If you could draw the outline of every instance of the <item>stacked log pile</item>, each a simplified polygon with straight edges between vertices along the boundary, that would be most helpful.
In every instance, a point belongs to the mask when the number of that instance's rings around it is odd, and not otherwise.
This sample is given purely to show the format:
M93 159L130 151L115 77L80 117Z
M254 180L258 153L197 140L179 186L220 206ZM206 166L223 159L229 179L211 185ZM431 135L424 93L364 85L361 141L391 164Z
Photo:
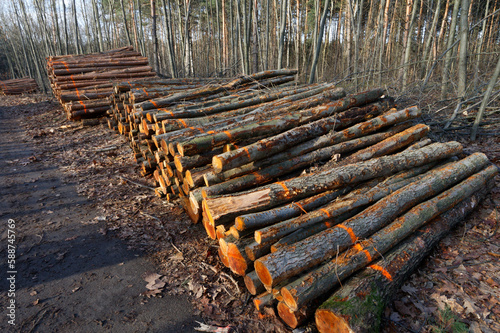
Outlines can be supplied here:
M51 87L55 96L62 105L69 120L76 120L103 116L109 108L109 97L113 92L113 83L119 81L152 77L156 75L148 64L148 59L132 49L131 46L100 53L81 55L51 56L47 58L47 69Z
M458 142L434 143L426 138L429 128L413 121L422 114L417 107L396 110L392 99L383 96L383 90L377 89L346 96L344 91L329 84L290 86L295 71L281 70L258 73L251 76L199 87L195 81L134 82L116 85L110 126L129 137L134 152L144 174L152 174L157 184L156 193L169 199L178 198L194 223L201 221L209 237L219 241L219 258L235 275L242 276L249 292L255 296L254 305L259 311L268 306L275 307L283 321L294 328L314 318L320 332L370 331L380 323L381 312L393 292L411 273L435 244L474 208L490 189L497 170L481 152L466 156ZM281 84L268 90L256 88ZM186 91L174 87L190 86Z
M38 90L38 86L36 82L33 78L25 77L26 78L14 79L10 80L0 81L0 93L3 93L5 95L17 95L25 93L30 93Z
M122 82L115 85L113 94L110 98L112 116L108 123L109 127L128 137L137 161L141 166L143 175L153 174L158 185L157 194L169 198L185 197L196 181L198 187L203 178L199 177L193 182L193 168L206 167L211 163L212 153L184 155L185 159L175 164L174 159L179 153L170 154L175 147L170 146L167 137L191 138L194 134L222 127L231 123L236 127L239 120L246 115L250 117L252 112L263 106L265 102L277 101L280 97L291 96L297 92L304 92L305 88L298 89L286 85L293 82L295 70L280 70L263 72L234 79L186 79L150 80Z

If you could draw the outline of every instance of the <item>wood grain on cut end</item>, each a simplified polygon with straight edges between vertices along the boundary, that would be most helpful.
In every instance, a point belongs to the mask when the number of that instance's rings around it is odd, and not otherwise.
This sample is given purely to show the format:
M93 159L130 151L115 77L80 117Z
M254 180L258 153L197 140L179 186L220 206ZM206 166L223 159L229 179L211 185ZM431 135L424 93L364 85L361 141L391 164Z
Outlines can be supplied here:
M272 284L273 280L269 271L264 264L263 264L258 260L257 259L254 263L255 269L259 278L265 286L272 286Z
M326 310L318 309L316 312L315 318L316 326L319 332L324 333L355 333L349 326L345 320L341 317L336 315L330 311Z

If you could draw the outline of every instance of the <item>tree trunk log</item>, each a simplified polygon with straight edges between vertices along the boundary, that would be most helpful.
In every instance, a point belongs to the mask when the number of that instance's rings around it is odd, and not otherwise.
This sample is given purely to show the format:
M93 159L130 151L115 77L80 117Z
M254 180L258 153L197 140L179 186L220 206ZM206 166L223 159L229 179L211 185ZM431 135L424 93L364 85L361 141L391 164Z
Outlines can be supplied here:
M368 148L369 152L362 155L356 155L353 159L347 158L353 161L357 158L358 161L371 158L368 156L374 156L378 157L395 150L408 143L418 139L423 136L428 132L428 127L424 125L416 125L419 127L412 130L408 130L391 137L392 133L380 133L367 136L320 149L264 168L246 175L223 182L203 189L204 197L214 196L222 194L238 192L256 185L260 185L298 169L302 169L314 163L330 159L336 154L340 154L348 152L380 142L380 144L374 146L374 149ZM258 161L253 165L259 165ZM350 163L346 162L341 165Z
M256 271L265 285L278 283L284 279L301 272L331 257L355 243L359 239L367 237L386 225L394 218L423 200L437 194L473 173L481 169L489 161L484 154L477 153L457 162L452 163L435 172L431 171L423 178L400 189L384 198L354 217L341 224L293 245L293 252L286 248L266 256L257 260L255 264Z
M462 146L456 142L438 143L424 147L418 150L405 152L390 156L386 156L355 164L348 165L322 172L299 177L283 182L279 182L235 195L204 199L204 205L206 215L214 226L216 221L227 221L244 214L258 211L262 211L293 200L297 200L350 184L357 183L381 176L386 176L397 172L426 164L453 156L461 152Z
M423 178L423 175L416 175L416 176L394 182L390 181L381 182L370 189L363 187L361 191L354 191L350 193L343 198L339 198L317 210L312 211L295 218L283 221L255 231L255 238L258 243L275 240L276 241L280 238L289 234L301 228L305 228L314 225L314 224L331 220L338 216L355 209L369 205L378 201L397 190L411 183L418 181ZM411 171L426 172L435 165L431 163L411 170ZM334 220L327 223L333 226L340 221ZM433 175L437 171L431 171Z
M237 229L242 231L248 229L252 229L267 226L283 220L298 216L303 213L305 213L323 205L335 199L340 195L347 193L350 189L348 186L344 189L327 191L287 205L264 211L238 216L235 220L235 226Z
M293 310L298 308L335 287L343 280L358 270L381 256L405 238L410 235L423 225L458 204L486 186L498 171L493 165L470 177L461 183L428 201L418 205L386 227L373 235L368 239L357 244L338 260L334 260L324 264L318 268L281 289L286 304Z
M311 109L299 111L259 122L254 122L226 131L217 131L217 133L206 135L186 141L178 143L178 149L181 155L190 155L210 150L214 147L222 145L229 142L236 142L254 136L269 135L279 133L289 129L324 117L328 114L333 113L335 102ZM344 97L345 93L342 89L337 89L336 94L331 97L334 100ZM333 123L329 126L333 126L337 123L332 119ZM336 110L336 112L344 111L345 109Z
M315 317L317 328L321 333L334 332L370 332L379 330L384 308L400 287L446 234L457 227L487 194L494 183L488 182L490 186L475 193L448 211L422 227L408 239L399 244L379 261L369 266L351 278L323 304L316 310Z
M414 207L405 214L367 239L356 244L339 260L334 259L326 263L283 288L281 292L287 305L293 310L314 299L335 287L341 281L379 257L415 231L424 224L453 207L476 192L487 186L488 182L499 172L495 166L490 166L480 172L473 175L457 185L433 198Z
M314 137L315 135L309 135L300 131L294 131L292 130L270 138L262 140L252 145L222 154L214 158L212 164L216 172L220 172L237 167L282 151L298 143L305 141ZM383 93L383 89L379 89L348 96L335 102L313 109L307 121L308 122L336 113L338 113L354 107L361 106L376 101ZM290 115L289 119L283 117L281 125L282 131L297 126L301 119Z

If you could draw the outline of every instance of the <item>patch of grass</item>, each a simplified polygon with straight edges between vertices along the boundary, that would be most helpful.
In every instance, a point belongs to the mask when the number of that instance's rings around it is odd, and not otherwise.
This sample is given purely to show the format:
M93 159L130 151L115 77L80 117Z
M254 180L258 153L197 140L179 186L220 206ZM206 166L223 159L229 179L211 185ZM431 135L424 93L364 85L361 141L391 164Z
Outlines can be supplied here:
M432 325L431 328L433 333L466 333L469 331L468 327L465 323L461 322L457 315L453 312L449 306L446 306L446 308L438 312L435 325Z

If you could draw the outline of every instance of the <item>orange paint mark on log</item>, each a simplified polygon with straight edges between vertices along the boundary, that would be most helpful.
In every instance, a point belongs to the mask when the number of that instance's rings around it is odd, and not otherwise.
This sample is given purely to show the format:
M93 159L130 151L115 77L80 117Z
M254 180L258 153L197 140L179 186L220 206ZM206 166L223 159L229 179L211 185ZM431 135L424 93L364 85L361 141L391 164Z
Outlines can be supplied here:
M188 126L184 120L182 119L178 119L178 123L179 121L186 129Z
M256 181L260 182L264 180L265 178L257 172L253 172L250 174L254 175L254 176L256 179Z
M320 211L324 213L327 217L331 217L330 213L326 210L324 209L320 209Z
M84 110L85 114L87 109L87 108L85 104L81 101L78 101L79 104L83 106Z
M385 277L390 281L392 281L392 277L391 274L382 267L378 265L374 264L367 267L379 271Z
M372 258L369 252L366 250L359 244L359 243L355 245L354 248L359 251L364 253L367 258L367 259L369 262L373 259Z
M208 131L207 134L213 134L216 132L214 131Z
M151 103L157 108L158 108L158 105L153 101L155 100L150 100ZM173 114L171 111L170 113L173 115Z
M62 61L61 63L66 67L67 72L71 72L70 71L68 64L66 62Z
M293 204L294 204L305 213L307 214L307 212L303 207L303 206L298 203L294 202Z
M282 186L286 193L285 192L285 196L288 196L289 192L289 190L285 184L283 183L285 182L277 182L276 184L280 185L281 186Z
M246 148L248 147L243 147L243 148L247 155L250 160L252 159L248 149Z
M338 224L337 227L344 229L349 235L351 239L351 240L354 244L357 240L357 238L355 234L351 228L347 227L346 226L342 224Z
M223 133L224 133L228 136L230 140L233 140L232 137L231 133L228 131L223 131Z

